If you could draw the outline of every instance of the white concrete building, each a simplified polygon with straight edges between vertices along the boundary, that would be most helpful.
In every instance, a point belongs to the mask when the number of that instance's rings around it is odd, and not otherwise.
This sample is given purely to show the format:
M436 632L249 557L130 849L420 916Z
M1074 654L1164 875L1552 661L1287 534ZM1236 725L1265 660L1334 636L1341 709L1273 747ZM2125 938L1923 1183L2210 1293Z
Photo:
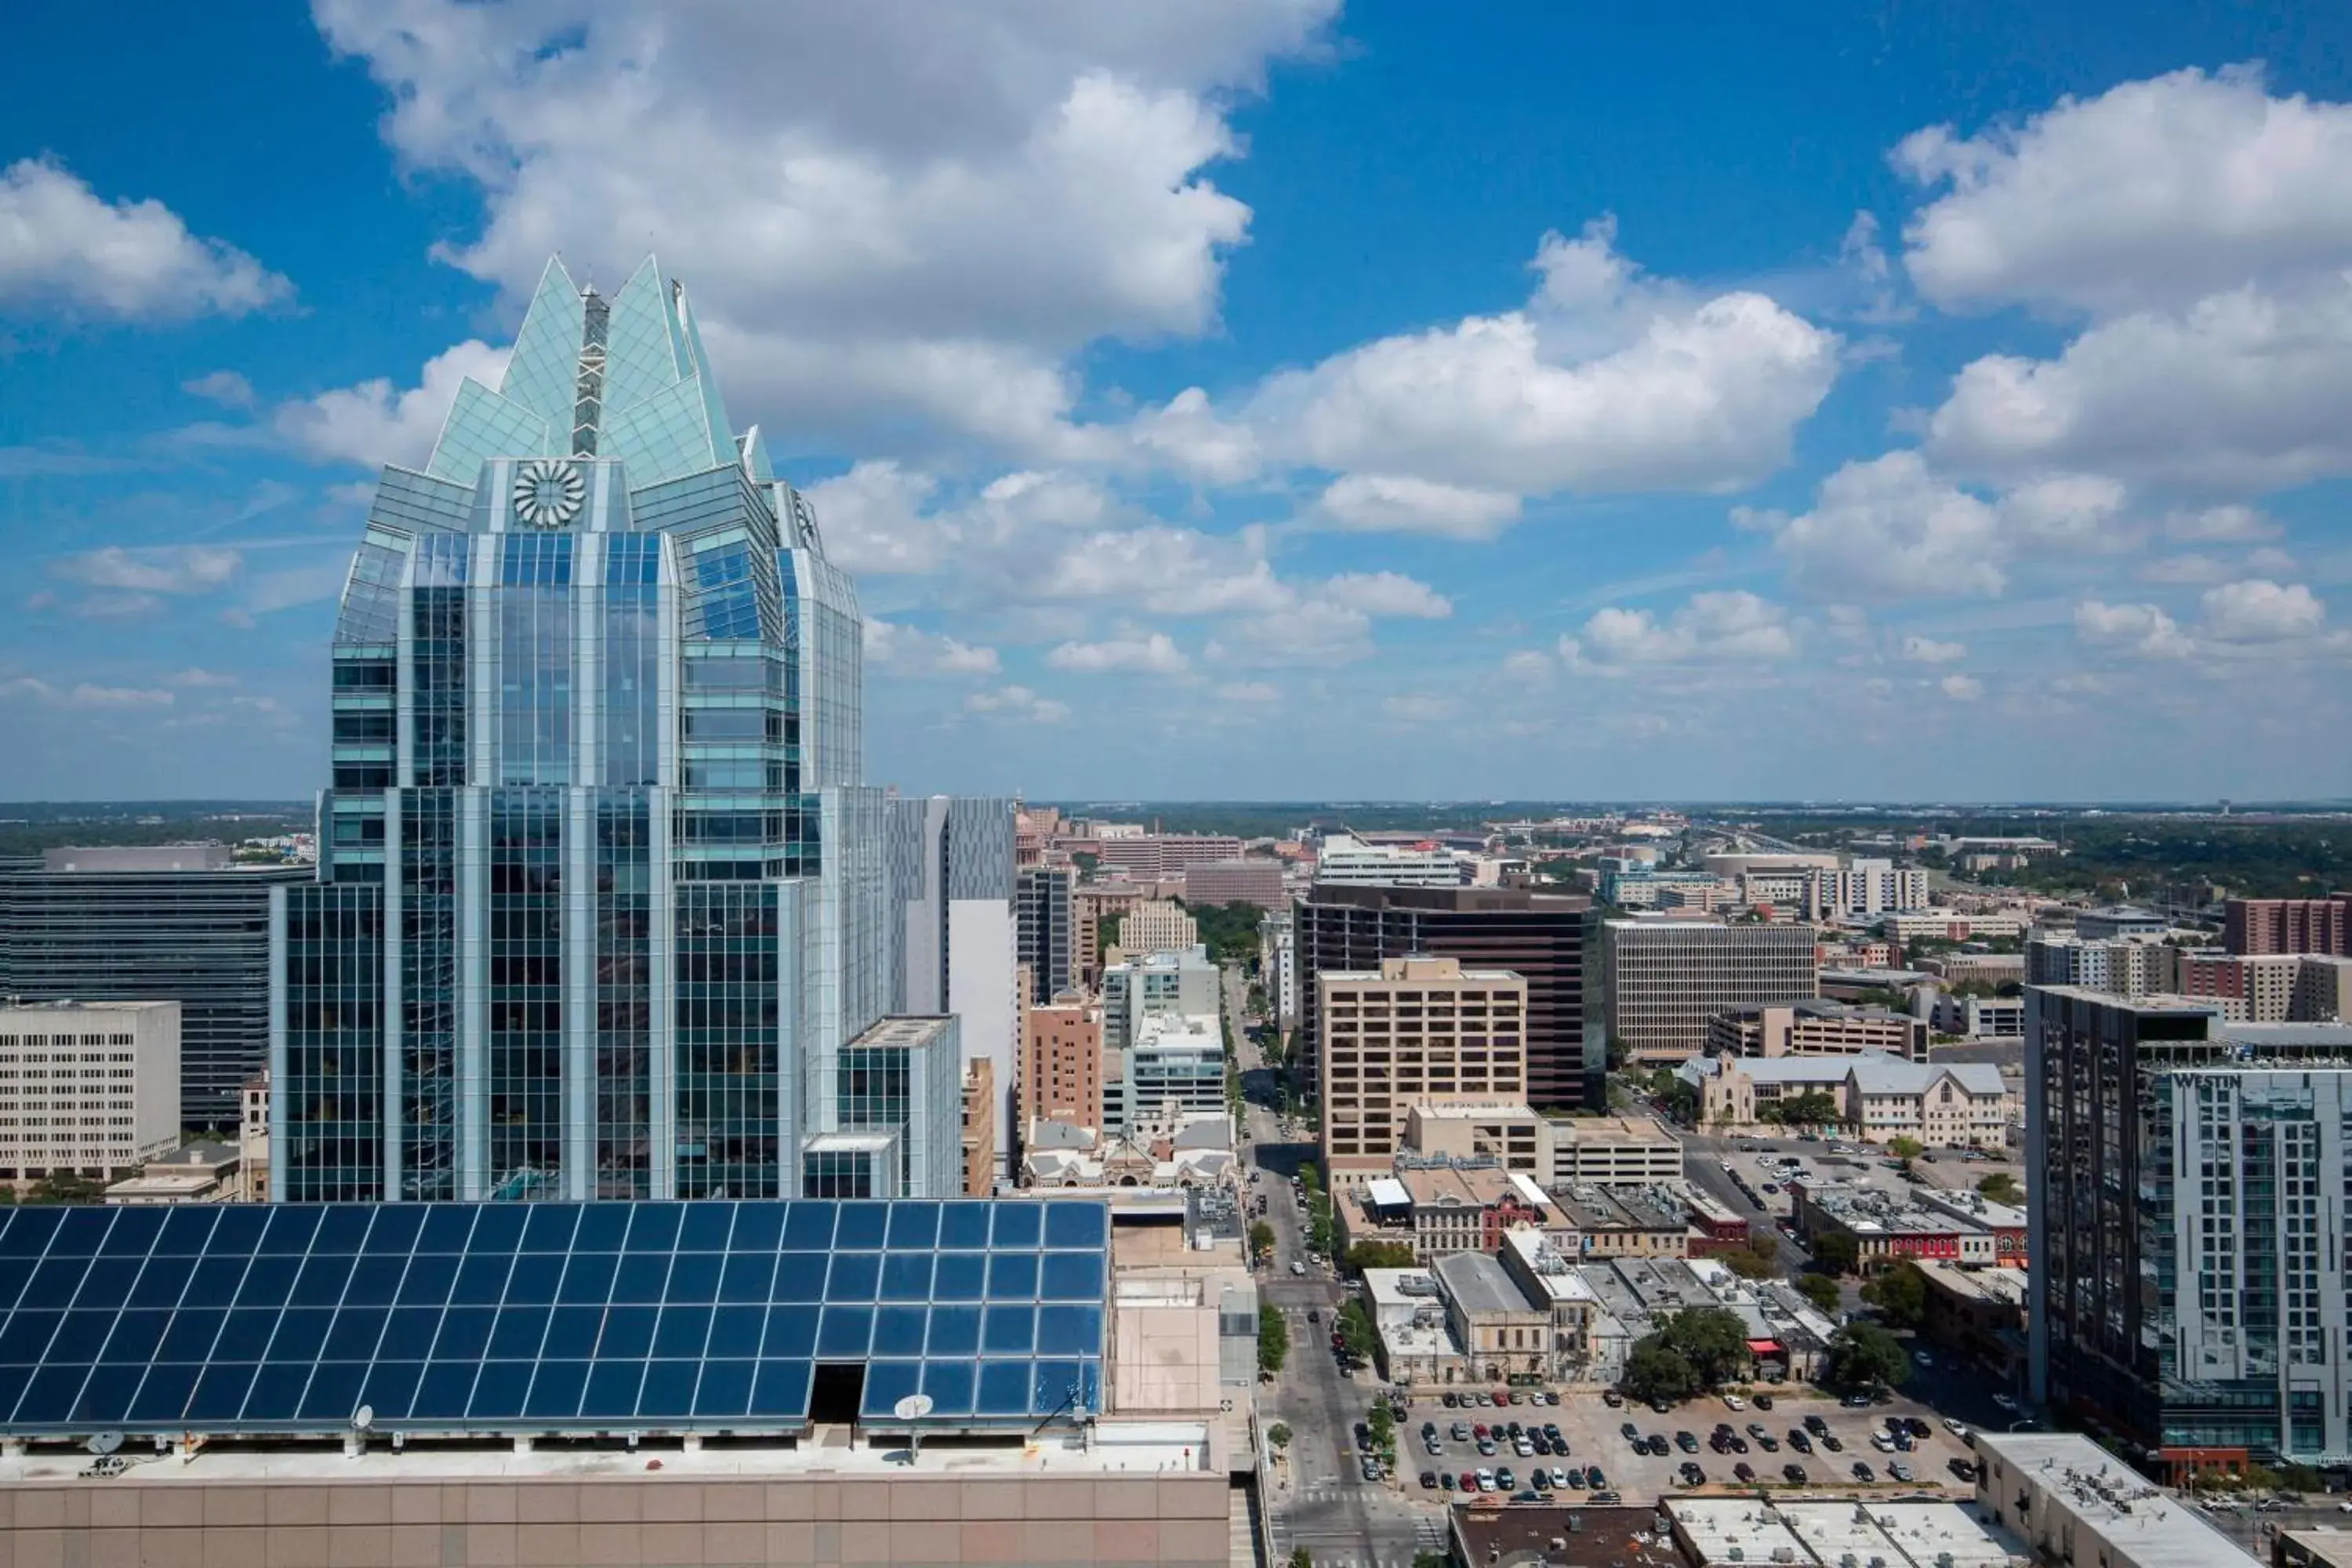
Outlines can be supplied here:
M30 1180L63 1172L98 1178L142 1164L149 1155L173 1146L179 1132L181 1006L177 1001L110 1001L0 1005L0 1179Z
M1314 877L1318 883L1433 887L1452 887L1464 885L1463 867L1452 851L1435 843L1408 847L1370 843L1345 834L1325 837L1318 847Z
M1124 953L1141 956L1192 949L1199 943L1197 922L1179 903L1170 900L1147 900L1139 902L1120 921L1118 945Z
M2013 1531L2047 1560L2110 1568L2254 1568L2256 1561L2197 1513L2175 1501L2146 1478L2082 1434L1979 1432L1975 1452L1979 1468L1975 1499L1995 1524Z
M1286 912L1267 914L1260 923L1260 980L1279 1028L1296 1027L1300 1016L1301 997L1295 917Z

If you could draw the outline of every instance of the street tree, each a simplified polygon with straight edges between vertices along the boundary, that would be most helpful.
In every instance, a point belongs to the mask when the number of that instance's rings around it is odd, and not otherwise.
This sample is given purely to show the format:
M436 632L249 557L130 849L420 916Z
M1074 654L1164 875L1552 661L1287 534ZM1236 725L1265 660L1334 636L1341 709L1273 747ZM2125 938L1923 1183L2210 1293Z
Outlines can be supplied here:
M2023 1194L2014 1177L2006 1172L1996 1172L1983 1178L1977 1185L1977 1192L1990 1202L2012 1205L2021 1202Z
M1269 1427L1266 1434L1268 1442L1278 1450L1286 1448L1292 1440L1293 1434L1286 1423L1276 1422Z
M1877 1310L1881 1317L1889 1324L1905 1330L1917 1327L1924 1315L1927 1294L1927 1278L1915 1262L1904 1258L1864 1284L1860 1291L1863 1300Z
M1286 1358L1288 1344L1287 1321L1279 1310L1270 1306L1261 1306L1258 1342L1258 1362L1261 1372L1269 1374L1279 1374Z
M1891 1332L1875 1324L1864 1322L1846 1325L1833 1337L1829 1347L1829 1384L1835 1389L1857 1393L1877 1385L1895 1386L1908 1379L1911 1361Z
M1897 1159L1905 1169L1909 1169L1914 1162L1925 1152L1925 1145L1917 1140L1905 1136L1899 1136L1890 1140L1887 1145L1889 1152Z
M1796 1288L1814 1307L1825 1312L1835 1311L1841 1301L1840 1289L1832 1278L1820 1273L1807 1272L1799 1276L1795 1282Z
M1249 1242L1253 1253L1262 1260L1272 1257L1276 1245L1276 1234L1270 1224L1263 1220L1252 1223L1249 1232Z
M1822 1269L1832 1275L1843 1275L1853 1273L1859 1262L1858 1246L1852 1236L1840 1232L1826 1232L1812 1239L1811 1250L1814 1262Z
M1351 1245L1346 1256L1346 1263L1350 1269L1360 1274L1367 1268L1410 1268L1414 1263L1413 1249L1410 1244L1399 1241L1364 1240Z
M1377 1343L1377 1332L1360 1300L1351 1298L1342 1305L1338 1316L1338 1325L1343 1352L1350 1360L1360 1363L1371 1361Z
M1678 1401L1695 1393L1699 1385L1696 1375L1686 1357L1666 1342L1663 1333L1651 1333L1636 1342L1629 1355L1622 1385L1636 1399Z

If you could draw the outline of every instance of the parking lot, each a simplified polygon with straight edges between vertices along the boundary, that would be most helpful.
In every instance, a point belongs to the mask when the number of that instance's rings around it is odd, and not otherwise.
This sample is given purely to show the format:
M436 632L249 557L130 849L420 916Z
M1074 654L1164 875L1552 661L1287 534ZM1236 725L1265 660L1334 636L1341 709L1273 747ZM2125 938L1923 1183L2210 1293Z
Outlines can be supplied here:
M1434 1489L1439 1496L1459 1498L1463 1473L1509 1468L1518 1489L1528 1489L1533 1468L1586 1470L1587 1491L1593 1489L1590 1471L1597 1463L1606 1486L1629 1505L1643 1505L1664 1495L1777 1487L1813 1495L1880 1495L1969 1491L1950 1462L1972 1458L1965 1445L1942 1426L1935 1413L1906 1397L1864 1408L1844 1408L1835 1399L1791 1385L1793 1392L1774 1390L1771 1409L1736 1409L1714 1395L1689 1400L1662 1415L1641 1405L1612 1409L1595 1391L1581 1389L1563 1395L1559 1405L1448 1408L1436 1399L1416 1400L1399 1422L1397 1484L1411 1494L1428 1497L1418 1480L1422 1472L1454 1477L1455 1489ZM1452 1436L1456 1424L1493 1426L1515 1421L1527 1430L1556 1425L1569 1452L1519 1456L1506 1436L1491 1456ZM1930 1429L1909 1451L1885 1451L1872 1444L1889 1415L1917 1418ZM1808 1431L1803 1453L1790 1439L1809 1415L1819 1417L1838 1444L1834 1451ZM1619 1428L1629 1420L1643 1438L1665 1438L1667 1453L1636 1452ZM1748 1449L1717 1453L1709 1443L1719 1423L1727 1423ZM1431 1457L1421 1436L1423 1422L1435 1424L1441 1456ZM1696 1464L1704 1479L1695 1486L1681 1474L1684 1463ZM1753 1470L1753 1481L1738 1479L1734 1467L1744 1463ZM1915 1478L1904 1482L1890 1468L1900 1461ZM1753 1422L1776 1447L1769 1450L1748 1428ZM1675 1441L1685 1431L1697 1449L1689 1453ZM1856 1464L1867 1465L1872 1479L1865 1483L1853 1471ZM1791 1463L1802 1468L1801 1481L1783 1473Z

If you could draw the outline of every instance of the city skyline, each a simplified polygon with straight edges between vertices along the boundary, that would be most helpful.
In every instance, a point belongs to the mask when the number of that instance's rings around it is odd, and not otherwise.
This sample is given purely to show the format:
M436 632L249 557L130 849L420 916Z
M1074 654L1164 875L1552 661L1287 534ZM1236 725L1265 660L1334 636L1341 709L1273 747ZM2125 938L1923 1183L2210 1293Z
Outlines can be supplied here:
M13 396L0 411L0 535L26 563L0 645L0 797L295 796L328 784L327 643L376 464L421 464L460 379L499 380L547 256L616 291L648 246L693 286L713 371L824 523L868 610L867 779L912 790L1209 798L1391 797L2175 800L2326 797L2347 769L2346 297L2352 23L2159 12L2121 30L2018 6L1852 27L1733 19L1690 38L1664 22L1517 13L1476 37L1386 9L1269 0L1188 22L1176 11L1041 11L992 32L940 16L467 10L417 4L225 18L165 58L121 58L84 18L28 17L0 122L1 328ZM118 89L76 98L45 62L105 56ZM784 94L740 61L773 55L824 88ZM601 119L554 111L574 91L612 106Z

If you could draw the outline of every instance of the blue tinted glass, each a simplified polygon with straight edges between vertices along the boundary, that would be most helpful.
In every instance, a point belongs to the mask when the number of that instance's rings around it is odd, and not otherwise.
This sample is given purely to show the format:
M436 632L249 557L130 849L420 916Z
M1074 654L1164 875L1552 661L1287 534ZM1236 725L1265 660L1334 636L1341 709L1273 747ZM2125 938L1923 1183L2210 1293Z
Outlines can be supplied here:
M929 1312L923 1307L885 1307L877 1310L871 1354L877 1356L919 1356L923 1353Z
M175 1259L165 1261L159 1259L155 1264L144 1269L124 1302L131 1308L169 1308L178 1304L189 1282L191 1271L186 1268L184 1260ZM15 1289L14 1284L0 1284L0 1296Z
M432 1356L436 1361L478 1360L486 1351L490 1332L499 1314L494 1309L471 1307L452 1307L445 1314Z
M874 1310L868 1307L830 1306L824 1310L818 1338L817 1355L820 1360L861 1359L868 1355Z
M680 1251L725 1251L734 1218L734 1204L727 1202L704 1201L688 1204L682 1220L677 1245Z
M332 1361L363 1362L373 1359L390 1313L382 1307L354 1308L347 1306L337 1313L321 1354Z
M975 1248L988 1246L991 1205L984 1202L950 1202L942 1205L939 1246L944 1248Z
M519 1248L522 1231L529 1219L529 1211L537 1205L484 1205L466 1249L470 1255L511 1254Z
M102 1353L101 1360L115 1363L144 1363L152 1359L169 1323L171 1314L161 1310L131 1310L121 1313Z
M420 1252L412 1259L403 1279L396 1300L399 1305L439 1305L446 1302L457 1271L459 1260L454 1257Z
M68 1366L54 1365L38 1369L25 1388L16 1405L14 1421L20 1425L61 1426L67 1423L92 1369L86 1363Z
M589 1205L582 1214L572 1243L574 1252L616 1252L620 1250L629 1226L632 1205L621 1204Z
M260 1205L229 1205L221 1206L214 1231L205 1249L211 1256L223 1257L255 1251L270 1219L273 1209Z
M927 1352L931 1357L974 1354L978 1348L981 1310L971 1306L933 1306L929 1311L930 1324Z
M701 1364L698 1361L656 1361L649 1363L637 1405L640 1418L686 1418L691 1415L693 1396Z
M931 1360L923 1364L920 1391L933 1399L935 1417L964 1416L971 1413L974 1395L975 1364L968 1361L954 1360L945 1361Z
M778 1255L772 1253L758 1254L733 1253L727 1258L719 1288L719 1300L732 1303L764 1303L770 1300L770 1291Z
M473 1390L468 1408L468 1416L479 1420L511 1420L521 1416L524 1397L529 1388L533 1365L530 1362L492 1361L484 1363Z
M509 1276L513 1267L513 1257L506 1254L486 1255L476 1253L460 1259L455 1285L449 1299L452 1305L496 1305L501 1300Z
M367 1234L373 1209L369 1205L334 1205L325 1210L310 1248L312 1254L330 1253L352 1254L359 1251Z
M19 1308L62 1309L71 1303L89 1267L89 1258L85 1256L60 1258L53 1256L37 1267L19 1300Z
M545 1305L555 1300L563 1260L554 1255L520 1255L507 1284L504 1300L507 1306Z
M55 1362L88 1363L96 1361L112 1326L115 1314L92 1310L75 1310L66 1313L50 1344L45 1359Z
M824 1251L832 1247L836 1207L832 1202L802 1200L792 1203L784 1228L782 1245L784 1248L793 1250Z
M6 1230L0 1233L0 1258L17 1259L37 1258L45 1252L62 1219L65 1210L54 1208L22 1208L15 1211Z
M1034 1298L1037 1293L1038 1265L1037 1255L1031 1253L1000 1253L992 1256L990 1260L987 1293L991 1300Z
M611 1299L615 1303L654 1303L662 1299L670 1264L669 1256L662 1254L631 1254L624 1257L614 1279Z
M438 1361L428 1363L417 1387L412 1415L416 1419L454 1420L465 1416L480 1363L468 1360L456 1363Z
M464 1252L478 1211L476 1206L465 1205L432 1205L415 1249L421 1253L459 1253Z
M253 1382L241 1417L247 1422L293 1419L312 1370L311 1363L272 1362L261 1365Z
M885 1300L925 1300L930 1297L933 1258L928 1252L903 1253L894 1251L885 1257L878 1296Z
M130 1407L147 1369L142 1364L101 1365L94 1368L78 1400L71 1418L76 1425L90 1431L121 1425L127 1420Z
M875 1363L866 1371L860 1413L869 1419L891 1417L898 1400L917 1392L921 1370L919 1363L912 1361Z
M426 1218L426 1206L414 1204L397 1204L379 1206L362 1246L363 1253L373 1256L401 1254L412 1250Z
M571 1250L581 1211L577 1205L559 1204L533 1204L520 1249L526 1254L562 1253Z
M287 1258L265 1254L254 1261L240 1283L234 1305L243 1308L267 1308L285 1305L296 1275L296 1266Z
M20 1310L13 1315L0 1331L0 1365L22 1368L38 1364L63 1316L62 1312Z
M750 1414L762 1416L797 1418L803 1417L808 1411L812 1363L795 1360L763 1360L758 1364Z
M203 1253L214 1234L216 1214L207 1205L184 1205L173 1208L169 1213L152 1251L155 1256L191 1257Z
M985 1268L985 1256L978 1253L943 1253L938 1256L934 1278L934 1295L943 1300L977 1300L982 1297Z
M903 1201L890 1205L887 1245L892 1251L911 1248L930 1249L937 1245L940 1205L934 1202Z
M552 1359L586 1361L594 1354L604 1315L601 1309L591 1307L557 1307L551 1314L541 1355Z
M667 1253L675 1249L681 1215L680 1205L669 1203L635 1204L625 1250L633 1253L657 1252Z
M233 1422L241 1413L245 1399L258 1369L257 1364L215 1362L205 1368L188 1402L187 1418L193 1421Z
M194 1364L160 1364L150 1368L131 1405L128 1419L142 1424L163 1424L179 1422L202 1369Z
M550 1317L547 1310L538 1307L517 1309L510 1306L498 1313L488 1352L492 1359L503 1361L534 1360L539 1356Z
M77 1298L77 1304L85 1307L101 1307L110 1310L118 1310L128 1298L141 1274L141 1263L134 1259L101 1258L91 1263Z
M583 1360L551 1360L540 1363L522 1413L532 1419L572 1419L578 1411L590 1371L590 1363Z
M705 1417L742 1416L750 1405L757 1363L749 1360L711 1360L704 1362L695 1398L695 1415Z
M65 1218L50 1243L47 1253L52 1258L67 1257L91 1258L97 1253L118 1210L112 1207L94 1206L72 1206L64 1211Z
M880 1260L877 1255L863 1253L838 1253L833 1259L824 1300L832 1303L850 1303L871 1302L875 1298L880 1269Z
M182 1304L188 1306L225 1308L230 1304L247 1268L247 1259L240 1257L207 1257L198 1261L189 1279Z
M415 1392L424 1369L421 1363L410 1361L380 1361L370 1366L362 1390L362 1402L370 1405L379 1421L405 1419L412 1411Z
M1041 1415L1081 1408L1084 1393L1080 1363L1074 1359L1042 1360L1035 1363L1033 1375L1032 1413Z
M404 1257L362 1256L354 1268L345 1291L344 1301L345 1306L367 1306L388 1305L395 1299L402 1277L409 1264Z
M593 1363L578 1413L583 1419L629 1419L635 1415L646 1363L641 1360L599 1360Z
M770 1308L761 1354L770 1360L779 1357L798 1358L810 1356L814 1351L819 1310L813 1306L785 1305Z
M1035 1247L1040 1240L1043 1204L1038 1201L1004 1201L994 1205L994 1226L992 1240L994 1247Z
M318 1364L301 1403L299 1416L307 1421L347 1422L362 1404L362 1390L369 1369L362 1363L329 1361Z
M712 1314L710 1307L698 1305L664 1307L655 1338L654 1353L657 1358L698 1358L704 1354Z
M423 1362L429 1356L444 1312L437 1307L396 1307L390 1311L377 1355L385 1360Z
M295 1257L307 1251L322 1218L323 1209L308 1205L287 1205L274 1207L272 1222L256 1250L262 1256ZM200 1386L199 1402L204 1394Z
M1105 1296L1104 1260L1099 1253L1048 1253L1044 1257L1039 1294L1045 1300L1102 1301Z
M822 1300L828 1264L828 1257L821 1253L788 1253L779 1254L772 1300L779 1301L814 1301Z
M562 1279L556 1300L562 1304L572 1306L601 1306L609 1299L619 1259L617 1254L604 1253L573 1254L565 1267Z
M278 1311L268 1309L239 1309L229 1312L212 1352L212 1359L234 1362L258 1362L263 1358L280 1315Z
M773 1201L755 1201L738 1204L734 1229L730 1241L730 1248L736 1253L774 1252L780 1246L785 1209L785 1204Z
M982 1346L989 1352L1029 1352L1034 1347L1035 1309L1028 1306L992 1305L985 1310Z
M879 1249L886 1239L889 1205L884 1203L857 1201L842 1203L835 1241L835 1248L856 1248Z
M650 1354L658 1311L652 1307L615 1307L607 1310L596 1352L597 1359L643 1359Z
M1052 1353L1076 1353L1096 1354L1101 1352L1102 1309L1095 1306L1064 1305L1039 1308L1037 1341L1041 1352Z
M151 1253L163 1227L167 1210L160 1207L127 1206L120 1210L115 1222L100 1248L100 1257L143 1257Z
M226 1314L223 1310L210 1309L197 1310L184 1307L175 1313L158 1352L158 1361L175 1363L203 1363L210 1358L212 1348Z
M1053 1247L1102 1248L1107 1243L1108 1221L1106 1209L1099 1202L1089 1200L1050 1201L1045 1204L1045 1245Z
M334 1318L332 1310L298 1309L286 1311L279 1316L276 1332L269 1344L268 1359L280 1362L310 1361L317 1359ZM241 1314L232 1313L232 1321Z
M976 1413L982 1415L1024 1415L1029 1412L1033 1381L1031 1364L1025 1358L1020 1360L982 1362L976 1402Z
M323 1255L315 1253L303 1266L301 1274L296 1280L290 1300L297 1307L331 1307L339 1304L354 1268L355 1256L349 1254Z
M667 1301L708 1302L716 1300L718 1281L723 1260L719 1255L705 1253L681 1253L673 1261L665 1293Z
M763 1306L733 1306L720 1308L713 1314L709 1342L704 1353L709 1358L750 1359L759 1355L767 1309Z

